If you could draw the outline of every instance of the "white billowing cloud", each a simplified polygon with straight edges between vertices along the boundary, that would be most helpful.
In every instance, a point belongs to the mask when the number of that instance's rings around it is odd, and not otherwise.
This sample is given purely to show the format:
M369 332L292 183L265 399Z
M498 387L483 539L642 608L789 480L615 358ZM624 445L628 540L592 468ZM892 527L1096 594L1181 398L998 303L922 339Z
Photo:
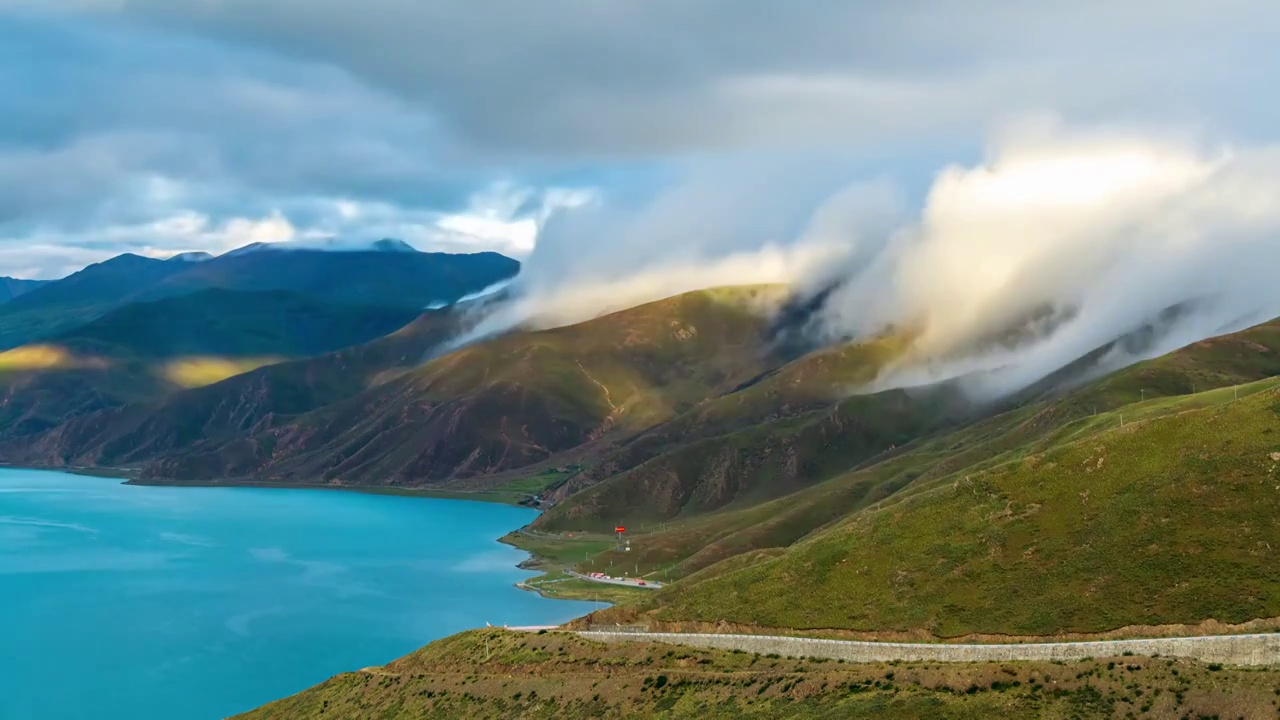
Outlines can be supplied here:
M832 263L842 261L845 256L841 248L819 245L771 245L761 248L703 260L656 262L632 271L594 280L580 279L574 282L522 288L524 293L505 305L477 327L471 337L482 337L517 325L536 328L559 327L693 290L736 285L794 285ZM771 308L761 307L763 313Z
M435 223L436 230L451 235L460 240L471 239L479 246L497 249L506 254L523 257L533 251L542 224L556 211L580 206L592 201L595 195L588 189L552 188L540 194L532 188L525 187L517 188L508 183L502 183L474 195L467 208L460 212L442 214ZM528 208L531 204L537 204L531 212Z
M683 177L646 202L633 206L596 197L579 204L563 203L546 216L534 247L513 287L513 298L496 310L459 343L518 326L545 328L565 325L692 290L729 285L760 284L795 285L846 266L855 253L858 237L896 213L900 200L889 186L874 183L849 187L823 202L833 185L830 173L809 165L724 166L711 163L691 166Z
M594 194L588 189L554 186L543 188L499 182L473 193L463 208L456 211L425 209L414 210L390 203L347 199L320 202L316 220L305 229L317 237L365 241L384 237L402 240L423 251L470 252L493 251L518 258L526 257L533 249L543 223L557 210L575 207L591 202Z
M1182 305L1185 313L1168 321L1156 343L1131 357L1117 351L1104 360L1104 370L1164 352L1204 337L1280 315L1280 286L1271 277L1280 258L1280 146L1205 147L1174 137L1119 131L1079 132L1044 124L999 136L987 161L977 168L947 167L937 176L919 222L900 231L867 269L834 295L821 322L831 335L865 335L896 326L918 332L912 359L880 382L880 387L921 383L971 373L970 384L984 394L999 394L1028 385L1107 343L1157 320L1165 309ZM990 342L995 336L1046 312L1060 322L1043 322L1034 336L1011 349Z

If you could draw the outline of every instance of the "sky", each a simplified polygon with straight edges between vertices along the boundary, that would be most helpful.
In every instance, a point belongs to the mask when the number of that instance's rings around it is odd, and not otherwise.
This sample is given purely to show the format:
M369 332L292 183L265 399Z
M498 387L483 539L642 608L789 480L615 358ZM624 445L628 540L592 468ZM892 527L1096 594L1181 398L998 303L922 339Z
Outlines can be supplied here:
M1007 395L1102 347L1098 373L1280 314L1280 294L1271 269L1280 265L1280 105L1273 78L1280 61L1280 4L1270 0L949 1L577 0L0 0L0 275L52 279L125 251L160 257L200 250L217 254L254 242L355 244L392 236L426 251L502 251L525 264L510 293L461 343L518 326L551 327L700 287L779 282L803 292L836 287L805 330L830 343L892 332L911 334L911 350L869 390L956 380L978 397Z
M123 251L159 256L198 249L218 253L255 241L401 238L423 250L494 250L530 261L530 282L564 271L604 278L695 262L739 268L755 252L786 268L754 275L789 278L807 262L781 258L814 232L819 208L830 231L868 233L921 210L939 173L950 165L979 163L1005 127L1047 115L1070 127L1119 126L1182 132L1223 142L1261 143L1280 125L1280 104L1272 91L1280 7L1265 0L1080 0L1070 3L809 0L792 4L749 0L569 0L469 2L398 0L0 0L0 274L51 279Z

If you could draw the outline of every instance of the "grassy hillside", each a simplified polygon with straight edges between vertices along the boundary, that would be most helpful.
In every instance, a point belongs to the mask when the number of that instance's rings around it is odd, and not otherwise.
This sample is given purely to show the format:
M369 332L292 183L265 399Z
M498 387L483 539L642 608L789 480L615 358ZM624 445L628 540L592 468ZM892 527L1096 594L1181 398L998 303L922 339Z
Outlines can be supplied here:
M986 468L963 469L943 482L909 488L763 561L676 586L664 595L658 616L669 619L725 620L773 627L925 630L943 637L975 633L1037 634L1102 631L1132 624L1195 623L1209 618L1230 622L1280 615L1280 588L1271 574L1280 540L1280 390L1270 380L1247 390L1237 402L1231 392L1130 408L1128 422L1121 428L1118 412L1088 420L1095 432L1073 427L1058 442Z
M105 354L127 353L145 358L289 356L295 357L315 355L366 342L398 330L422 313L414 306L363 306L321 302L292 292L238 292L215 289L149 302L134 303L108 313L89 324L50 338L45 343Z
M313 483L419 484L521 468L615 436L627 436L721 394L760 374L772 361L762 341L763 318L755 308L779 293L778 289L735 289L695 292L560 329L515 333L422 363L435 344L457 332L464 314L433 313L409 328L368 346L303 362L279 364L153 403L135 404L58 427L35 439L0 450L0 456L42 458L41 463L143 464L146 477L190 481L232 479Z
M39 434L20 433L21 425L5 424L7 437L0 444L0 458L15 464L109 466L137 465L176 452L197 452L207 446L224 449L233 456L241 451L244 438L308 412L347 399L419 363L426 352L458 331L459 316L446 311L427 312L394 333L363 344L319 356L271 364L203 387L135 398L125 404L112 402L94 412L83 413L44 427Z
M596 483L572 482L556 493L564 498L536 521L535 526L548 530L602 529L621 523L633 525L677 522L711 513L754 507L839 475L920 436L942 429L968 416L968 405L950 388L944 387L916 394L897 391L849 397L803 414L754 422L748 414L735 429L726 424L727 431L702 438L697 425L682 434L675 429L689 424L688 415L659 427L602 460L588 475L605 476ZM709 405L734 401L732 396Z
M763 317L753 309L761 291L738 289L692 293L627 310L573 326L538 332L518 332L445 355L384 383L237 442L234 456L221 447L206 447L165 459L150 470L158 477L185 478L255 476L275 481L416 484L477 476L534 465L562 453L638 431L718 395L760 373L771 361L762 343Z
M288 291L326 302L366 305L399 305L423 308L434 303L449 303L514 276L520 268L517 261L492 252L468 254L426 253L408 250L334 251L266 248L250 252L229 254L199 263L189 263L183 272L170 275L141 293L138 299L152 299L214 288L241 291Z
M605 477L589 482L573 479L552 494L562 501L535 522L537 528L556 532L597 529L622 522L638 529L663 524L665 533L648 536L632 550L643 568L676 578L738 553L783 548L823 526L908 488L926 487L966 469L979 469L1061 444L1145 413L1166 411L1170 402L1211 402L1224 396L1202 391L1193 401L1175 394L1183 388L1203 390L1280 374L1280 322L1272 322L1234 334L1201 342L1163 357L1136 365L1083 387L974 422L971 414L995 410L960 406L945 386L931 390L853 397L831 408L755 425L715 438L679 444L679 433L668 434L677 445L661 447L633 463L599 464L592 471ZM606 459L614 462L665 429L660 426ZM1105 413L1146 396L1147 404L1111 415Z
M495 253L455 254L386 251L330 252L315 250L278 250L270 248L242 254L231 254L198 262L156 259L127 254L88 267L68 277L45 284L0 305L0 350L64 334L128 304L158 300L216 289L243 293L282 292L302 296L315 303L363 306L424 308L432 304L449 303L516 275L520 263Z
M139 291L183 269L183 265L130 254L124 254L103 262L92 265L63 279L42 285L18 296L0 306L0 348L11 348L67 331L125 304Z
M816 659L800 660L642 643L604 645L561 633L529 634L491 630L468 632L442 640L386 666L341 674L311 689L237 717L243 720L466 718L582 720L600 718L793 718L798 719L1039 718L1206 717L1271 717L1275 712L1280 671L1235 670L1183 661L1126 657L1069 663L929 664L855 665Z
M414 309L327 305L286 293L244 293L209 291L148 303L133 304L106 314L84 326L40 343L0 353L0 391L5 401L0 406L0 438L22 438L57 427L77 417L122 406L153 403L181 389L205 386L293 356L311 355L374 339L405 325L419 313Z
M8 302L14 298L33 290L48 282L44 280L34 280L20 279L8 277L0 277L0 303Z

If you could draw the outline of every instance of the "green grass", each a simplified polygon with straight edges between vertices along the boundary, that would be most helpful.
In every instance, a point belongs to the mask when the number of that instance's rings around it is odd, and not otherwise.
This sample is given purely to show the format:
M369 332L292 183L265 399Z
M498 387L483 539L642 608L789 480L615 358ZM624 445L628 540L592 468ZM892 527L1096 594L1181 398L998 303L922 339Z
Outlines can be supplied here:
M1081 435L1079 427L1069 440L983 469L959 472L952 480L912 493L900 493L794 545L780 556L665 591L659 618L738 622L772 627L926 631L943 637L975 633L1027 635L1103 631L1136 624L1198 623L1208 619L1235 622L1280 615L1280 588L1271 573L1280 545L1280 393L1264 386L1234 402L1226 392L1137 409L1137 419L1119 428L1119 412L1089 420L1097 432Z
M543 471L490 483L460 485L458 490L451 493L458 497L471 497L510 504L530 504L545 491L562 483L574 473L566 469L550 469Z
M547 598L601 603L596 609L602 609L606 606L634 606L648 600L653 591L578 579L559 572L553 572L525 582L521 586L535 591Z
M929 664L913 663L851 665L829 660L780 658L648 643L600 644L562 633L536 634L483 630L453 635L387 665L342 674L301 693L239 716L240 720L470 718L571 720L641 718L842 720L846 718L976 720L991 718L1107 718L1143 715L1163 718L1198 717L1273 717L1280 671L1215 668L1192 662L1133 657L1062 663Z
M567 569L585 573L600 571L615 575L635 575L621 564L611 567L609 558L626 553L610 553L616 546L616 538L595 534L552 535L521 531L517 531L504 536L501 541L530 553L532 558L521 566L543 571L543 575L524 581L523 585L551 598L581 600L628 606L638 604L649 599L654 591L582 580L567 574Z
M859 446L869 425L872 433L898 421L919 433L929 425L912 419L912 413L943 415L945 403L905 405L897 417L871 395L842 406L839 414L817 413L815 421L782 420L715 440L693 442L573 497L538 520L534 526L549 529L597 528L626 517L631 525L667 520L667 531L639 539L632 552L646 571L659 571L664 579L676 579L740 554L783 549L823 527L891 497L904 498L952 481L959 475L995 467L1129 423L1219 403L1275 387L1279 379L1246 382L1280 370L1280 336L1273 322L1233 335L1205 341L1156 360L1136 365L1068 394L1021 407L953 430L928 435L861 463L859 471L847 472L867 455ZM774 499L749 492L716 508L699 507L700 485L741 490L760 484L781 496ZM795 489L777 469L777 457L787 458L813 486ZM766 463L718 462L727 447L767 459ZM1202 391L1194 395L1165 395L1194 385ZM717 465L732 470L719 476L706 472ZM1205 389L1235 381L1246 381L1245 386Z
M502 541L533 554L545 566L576 568L586 565L591 559L616 546L616 539L606 535L582 533L552 535L519 531L508 534Z

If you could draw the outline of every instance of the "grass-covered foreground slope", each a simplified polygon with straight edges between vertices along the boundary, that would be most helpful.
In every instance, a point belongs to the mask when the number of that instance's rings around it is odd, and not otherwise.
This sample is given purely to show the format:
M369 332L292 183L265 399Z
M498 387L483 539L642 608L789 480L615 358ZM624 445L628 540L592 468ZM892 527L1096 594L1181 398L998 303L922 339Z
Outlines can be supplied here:
M933 664L853 665L824 660L800 660L642 643L607 645L560 633L529 634L491 630L469 632L441 640L388 665L339 675L311 689L240 716L241 720L464 718L579 720L602 718L724 718L867 719L1092 718L1275 717L1280 671L1209 667L1190 661L1125 657L1068 663Z
M1280 588L1274 570L1280 548L1280 389L1265 381L1234 400L1235 390L1216 390L1212 397L1125 407L1129 419L1120 427L1119 411L1081 422L1093 426L1065 428L1051 444L992 465L962 468L942 481L906 489L802 540L776 556L676 585L662 597L658 618L734 622L774 627L928 631L942 637L984 632L1020 635L1103 631L1134 624L1197 623L1210 618L1230 623L1280 615Z

